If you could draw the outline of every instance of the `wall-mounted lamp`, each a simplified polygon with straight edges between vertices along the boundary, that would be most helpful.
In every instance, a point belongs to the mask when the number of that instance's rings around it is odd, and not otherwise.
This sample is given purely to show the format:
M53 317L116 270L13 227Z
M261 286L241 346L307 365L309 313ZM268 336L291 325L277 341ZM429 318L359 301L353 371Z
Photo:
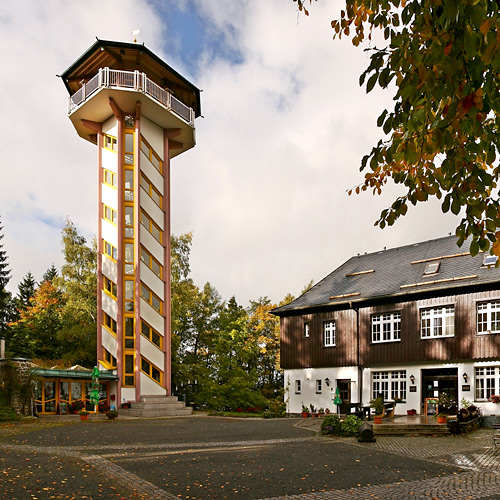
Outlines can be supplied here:
M327 378L324 379L326 380L324 380L327 387L331 386L330 385L330 380L327 376Z
M411 384L413 385L415 382L415 377L416 376L412 375L410 377Z
M468 376L467 373L463 373L463 378L465 382L466 384L468 380Z

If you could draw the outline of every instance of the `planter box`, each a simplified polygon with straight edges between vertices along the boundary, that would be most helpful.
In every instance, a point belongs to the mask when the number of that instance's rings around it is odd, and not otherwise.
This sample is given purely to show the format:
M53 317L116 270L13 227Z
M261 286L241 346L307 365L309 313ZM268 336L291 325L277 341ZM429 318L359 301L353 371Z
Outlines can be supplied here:
M448 420L448 427L450 428L450 432L454 434L464 433L468 433L478 429L483 426L482 417L478 417L467 422L459 422L455 419Z
M478 429L483 426L482 425L482 420L481 416L471 420L467 422L460 422L459 424L461 433L467 433Z

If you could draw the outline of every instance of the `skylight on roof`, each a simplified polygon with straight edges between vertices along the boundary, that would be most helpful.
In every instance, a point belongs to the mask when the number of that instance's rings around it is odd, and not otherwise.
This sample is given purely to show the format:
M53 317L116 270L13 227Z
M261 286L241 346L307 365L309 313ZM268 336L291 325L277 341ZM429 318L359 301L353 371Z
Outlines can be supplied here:
M483 266L491 266L495 265L498 259L498 256L485 253L483 260Z
M435 261L431 262L428 262L426 265L425 270L423 274L426 275L434 274L438 272L440 265L440 261Z

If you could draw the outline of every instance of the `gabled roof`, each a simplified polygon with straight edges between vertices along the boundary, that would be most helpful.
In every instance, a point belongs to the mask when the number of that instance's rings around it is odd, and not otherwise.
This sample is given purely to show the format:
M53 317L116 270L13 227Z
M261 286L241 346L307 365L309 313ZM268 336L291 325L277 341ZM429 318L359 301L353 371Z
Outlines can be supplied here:
M363 255L352 257L338 268L291 303L273 310L275 314L282 316L310 309L333 307L346 308L351 304L355 307L361 306L363 302L372 302L402 300L420 294L441 294L448 289L452 293L458 293L460 288L483 286L492 288L500 284L500 269L493 266L483 266L484 256L490 254L480 253L473 257L469 254L470 243L466 242L459 249L455 235L446 237ZM435 266L429 266L440 262L436 273Z

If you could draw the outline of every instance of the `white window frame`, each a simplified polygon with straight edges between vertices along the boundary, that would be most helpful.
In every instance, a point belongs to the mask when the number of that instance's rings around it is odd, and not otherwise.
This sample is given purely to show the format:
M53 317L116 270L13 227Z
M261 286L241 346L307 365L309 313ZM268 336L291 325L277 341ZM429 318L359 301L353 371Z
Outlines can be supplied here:
M375 314L371 316L371 339L372 343L398 342L401 341L401 312L392 312L390 313L385 313Z
M475 401L488 401L490 396L500 394L500 366L488 366L484 367L475 367Z
M477 302L477 335L483 335L500 333L500 300L493 300L495 301L483 302Z
M384 400L393 400L396 398L400 398L406 401L407 387L407 374L406 370L392 370L390 371L373 371L371 375L372 377L372 383L371 387L372 391L372 398L376 398L380 392L383 396Z
M428 308L422 308L420 311L420 327L421 339L450 337L454 337L454 330L455 316L454 305L448 305L444 306L436 306Z
M322 381L321 379L317 379L316 382L316 392L317 394L321 394L322 392Z
M304 327L303 331L304 335L304 338L309 338L310 336L310 326L309 322L304 322Z
M301 394L301 380L295 380L295 394Z
M336 344L336 327L335 320L328 320L323 322L323 347L334 347Z

